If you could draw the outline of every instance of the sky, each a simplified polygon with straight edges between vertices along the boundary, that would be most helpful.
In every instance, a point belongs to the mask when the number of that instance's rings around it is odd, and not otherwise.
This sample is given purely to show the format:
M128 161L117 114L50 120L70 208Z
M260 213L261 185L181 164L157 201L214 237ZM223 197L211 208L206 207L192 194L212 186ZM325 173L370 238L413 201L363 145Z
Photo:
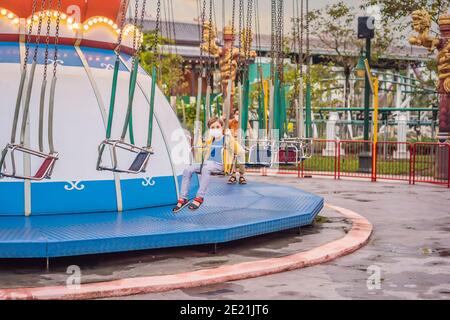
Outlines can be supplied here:
M173 3L174 15L175 21L186 22L195 22L195 19L198 15L197 4L198 0L171 0ZM270 33L270 0L259 0L261 28L261 33ZM226 17L226 22L231 21L231 12L232 0L213 0L216 13L216 20L219 26L222 26L222 5L224 1L226 5L225 11ZM330 4L335 3L339 0L310 0L310 9L318 9ZM155 5L156 1L148 1L147 18L155 18L156 7ZM285 15L287 19L292 12L292 0L285 0ZM361 0L343 0L346 4L357 7L364 2ZM134 7L134 0L130 0L131 7ZM207 6L209 6L209 0L206 0ZM236 0L236 4L238 8L239 1ZM168 3L168 1L166 0L161 3ZM164 12L164 8L162 8L162 12Z

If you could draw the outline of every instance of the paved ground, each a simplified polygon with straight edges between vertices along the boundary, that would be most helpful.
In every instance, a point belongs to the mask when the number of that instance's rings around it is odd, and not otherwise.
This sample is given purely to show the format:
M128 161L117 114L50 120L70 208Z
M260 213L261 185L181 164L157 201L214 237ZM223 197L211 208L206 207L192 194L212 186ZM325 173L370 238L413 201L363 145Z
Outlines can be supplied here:
M327 264L271 276L205 287L159 294L153 294L130 297L132 299L356 299L450 299L450 190L438 187L420 186L411 186L403 184L370 183L361 181L338 181L322 179L300 180L293 178L271 178L266 181L273 183L288 183L323 196L328 203L354 210L369 219L374 224L375 232L369 244L357 252ZM380 289L376 289L376 280L369 280L372 290L368 290L368 278L371 274L376 277L378 270L380 275Z
M199 288L164 293L135 296L128 299L349 299L353 298L374 299L407 299L424 298L450 299L450 189L428 186L410 186L403 184L370 183L361 181L339 181L323 179L268 178L252 177L251 180L263 180L272 183L286 183L323 196L328 203L354 210L369 219L374 224L375 232L369 244L357 252L327 264L265 277ZM0 287L41 286L64 284L68 276L66 270L68 265L77 265L81 268L83 282L103 281L127 277L164 274L196 270L221 265L285 255L307 249L341 237L349 227L348 223L333 212L326 210L320 214L328 218L313 227L303 228L300 236L294 230L232 243L221 247L216 255L211 254L211 247L185 248L161 251L155 250L122 255L118 254L53 260L50 272L43 272L43 261L0 261ZM369 290L367 284L369 276L375 272L371 279L376 278L379 270L380 289Z
M82 283L86 283L115 280L125 278L173 274L211 268L215 267L289 255L310 249L342 237L351 226L350 222L337 213L324 208L317 223L313 226L306 227L238 241L219 246L215 254L213 245L159 250L150 250L130 253L51 259L49 272L45 272L45 260L14 260L0 259L0 288L35 287L59 285L65 285L69 275L67 273L68 266L77 266L81 269Z

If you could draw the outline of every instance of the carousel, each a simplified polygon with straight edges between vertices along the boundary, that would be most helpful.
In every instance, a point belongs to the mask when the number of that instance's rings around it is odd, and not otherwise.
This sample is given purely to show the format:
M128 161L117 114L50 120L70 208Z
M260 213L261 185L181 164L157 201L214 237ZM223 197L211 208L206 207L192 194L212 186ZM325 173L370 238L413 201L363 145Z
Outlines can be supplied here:
M215 244L298 227L311 224L323 206L323 199L295 188L251 182L246 186L230 186L220 177L215 177L204 205L198 212L182 212L175 215L171 210L178 198L183 170L192 162L191 144L174 111L154 80L157 72L149 74L139 66L139 52L143 37L142 30L146 0L141 1L127 20L128 0L0 0L0 93L2 97L0 110L0 258L46 258L205 244ZM190 191L193 197L198 186L196 182Z

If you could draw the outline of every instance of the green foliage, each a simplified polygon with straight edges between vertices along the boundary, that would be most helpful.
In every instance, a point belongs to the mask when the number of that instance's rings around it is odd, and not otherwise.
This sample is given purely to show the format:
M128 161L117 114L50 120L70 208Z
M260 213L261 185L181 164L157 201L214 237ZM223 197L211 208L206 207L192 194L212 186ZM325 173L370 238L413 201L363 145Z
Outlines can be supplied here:
M441 14L446 13L449 7L449 0L407 0L403 1L399 0L365 0L365 3L360 7L364 8L375 5L380 6L384 23L388 24L392 24L397 31L401 31L410 26L410 17L412 12L419 9L426 9L430 14L434 22L437 24L438 18Z
M172 95L175 91L187 87L187 84L184 80L184 75L182 67L183 59L180 55L169 52L162 52L153 50L155 42L155 32L149 32L144 34L144 40L140 57L142 67L148 72L150 73L154 64L158 71L158 84L166 96ZM174 44L169 40L160 36L158 38L158 47L161 45Z

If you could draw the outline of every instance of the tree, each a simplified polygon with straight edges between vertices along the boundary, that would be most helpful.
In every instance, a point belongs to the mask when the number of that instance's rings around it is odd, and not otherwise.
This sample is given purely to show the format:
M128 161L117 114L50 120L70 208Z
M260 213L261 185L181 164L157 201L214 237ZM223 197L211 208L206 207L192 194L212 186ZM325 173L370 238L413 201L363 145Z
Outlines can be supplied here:
M311 23L310 29L313 36L317 37L326 48L332 50L335 54L328 58L337 66L342 68L344 73L346 85L344 95L345 97L344 106L348 106L350 89L350 78L353 70L357 64L359 57L359 52L363 46L363 42L357 38L357 32L355 27L356 15L356 8L347 5L342 1L317 10L311 11L309 16ZM393 40L393 34L388 24L383 22L381 26L378 26L373 44L373 58L376 62L380 55L384 53Z
M450 5L450 0L410 0L406 1L396 0L365 0L365 3L360 7L363 9L372 6L378 6L380 9L380 13L384 24L388 24L393 26L393 31L400 35L399 38L407 38L411 35L412 17L412 12L416 10L423 9L429 12L433 24L431 32L438 33L438 21L440 16L448 12ZM437 74L437 64L434 59L425 64L431 75L432 74ZM426 86L434 85L433 82L437 79L423 79L419 76L419 80Z
M182 67L183 59L180 55L170 52L161 52L159 49L156 53L152 50L155 40L155 32L149 32L144 34L144 39L140 56L142 67L150 74L153 66L155 64L158 71L158 84L166 96L170 96L188 85L185 80ZM162 45L172 44L172 42L165 38L158 36L158 48Z
M433 21L437 24L439 16L447 12L449 8L449 0L409 0L405 1L397 0L365 0L365 4L361 5L363 9L372 6L376 6L380 7L380 12L385 23L389 23L396 22L393 26L396 31L403 31L411 25L410 18L412 12L419 9L424 9L429 12Z

